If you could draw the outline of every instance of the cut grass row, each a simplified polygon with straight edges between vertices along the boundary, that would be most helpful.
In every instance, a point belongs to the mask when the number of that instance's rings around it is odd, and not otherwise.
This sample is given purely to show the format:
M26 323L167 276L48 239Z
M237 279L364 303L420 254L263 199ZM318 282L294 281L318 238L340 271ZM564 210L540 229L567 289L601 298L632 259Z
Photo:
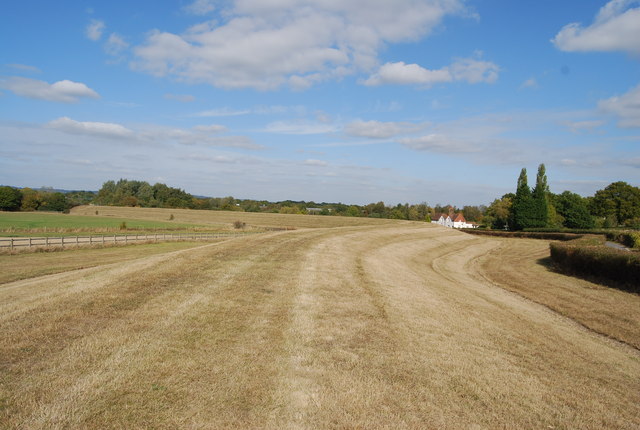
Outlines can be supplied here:
M179 250L202 246L202 242L161 242L157 243L138 245L122 245L104 248L96 248L70 249L63 252L49 252L27 253L15 255L0 255L0 284L52 274L122 262L129 262L133 260L153 255L157 255Z

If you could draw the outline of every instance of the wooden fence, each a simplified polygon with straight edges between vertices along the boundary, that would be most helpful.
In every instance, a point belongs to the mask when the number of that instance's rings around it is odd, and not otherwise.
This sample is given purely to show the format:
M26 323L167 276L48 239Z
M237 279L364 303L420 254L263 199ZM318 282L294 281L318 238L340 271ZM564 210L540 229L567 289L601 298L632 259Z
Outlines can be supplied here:
M0 238L0 248L8 248L12 249L22 247L66 247L75 246L113 244L126 244L144 241L151 242L178 240L208 240L222 238L243 236L257 233L250 232L231 232L209 233L197 233L193 233L165 234L164 233L152 234L137 234L133 235L125 234L102 235L98 236L89 235L81 236L47 237L20 237Z

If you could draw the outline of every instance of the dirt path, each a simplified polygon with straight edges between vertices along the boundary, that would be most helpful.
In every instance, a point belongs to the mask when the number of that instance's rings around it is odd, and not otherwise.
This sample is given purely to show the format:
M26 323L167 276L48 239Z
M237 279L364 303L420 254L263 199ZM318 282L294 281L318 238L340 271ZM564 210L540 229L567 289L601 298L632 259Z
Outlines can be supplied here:
M15 297L15 285L0 285L0 303L12 312L0 316L0 428L541 428L637 428L640 424L640 356L540 304L499 287L487 275L486 258L504 249L502 242L421 224L406 224L285 232L231 241L122 265L68 273L51 278L19 282L26 294Z

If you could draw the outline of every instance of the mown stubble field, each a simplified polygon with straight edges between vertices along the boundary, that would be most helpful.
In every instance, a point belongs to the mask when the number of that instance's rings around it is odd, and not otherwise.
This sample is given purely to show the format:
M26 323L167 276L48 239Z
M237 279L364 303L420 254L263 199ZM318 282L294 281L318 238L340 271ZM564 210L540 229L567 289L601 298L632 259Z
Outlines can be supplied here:
M377 225L297 230L244 237L83 269L0 284L0 422L4 428L426 428L640 428L640 354L632 339L638 336L640 301L637 295L622 293L605 306L632 303L624 312L596 330L574 320L572 314L507 286L519 283L496 270L496 258L514 265L504 241L470 235L420 223L394 222ZM537 263L517 265L526 280L526 271L539 278L539 269L550 279L561 277ZM592 303L592 313L602 312L602 304ZM574 281L563 276L561 286Z

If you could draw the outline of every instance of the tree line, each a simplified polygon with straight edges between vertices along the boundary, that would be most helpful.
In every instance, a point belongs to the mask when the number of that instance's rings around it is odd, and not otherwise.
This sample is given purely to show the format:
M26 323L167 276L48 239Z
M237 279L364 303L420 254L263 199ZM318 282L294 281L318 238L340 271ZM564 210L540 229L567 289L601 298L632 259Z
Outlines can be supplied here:
M536 228L605 228L622 226L640 228L640 189L623 182L614 182L591 197L583 197L567 190L557 195L551 192L548 185L545 165L541 164L538 169L535 186L531 188L528 183L527 172L524 167L517 180L515 193L507 193L487 206L481 205L475 206L469 205L459 208L452 205L404 204L388 206L382 201L365 205L287 200L278 202L270 202L266 200L238 199L231 196L214 198L194 196L184 190L159 183L152 185L144 181L123 179L105 181L98 192L84 191L61 192L46 188L36 189L0 186L0 210L32 210L65 211L80 204L95 204L102 205L237 211L383 218L422 221L428 221L442 213L448 214L462 212L467 220L486 228L517 230Z
M483 216L483 224L489 228L515 230L548 228L555 229L564 228L583 229L621 227L640 228L640 189L622 181L612 183L592 196L584 197L570 191L554 194L548 188L545 164L541 164L538 169L535 187L529 188L526 168L522 169L517 181L516 192L506 194L492 202Z

